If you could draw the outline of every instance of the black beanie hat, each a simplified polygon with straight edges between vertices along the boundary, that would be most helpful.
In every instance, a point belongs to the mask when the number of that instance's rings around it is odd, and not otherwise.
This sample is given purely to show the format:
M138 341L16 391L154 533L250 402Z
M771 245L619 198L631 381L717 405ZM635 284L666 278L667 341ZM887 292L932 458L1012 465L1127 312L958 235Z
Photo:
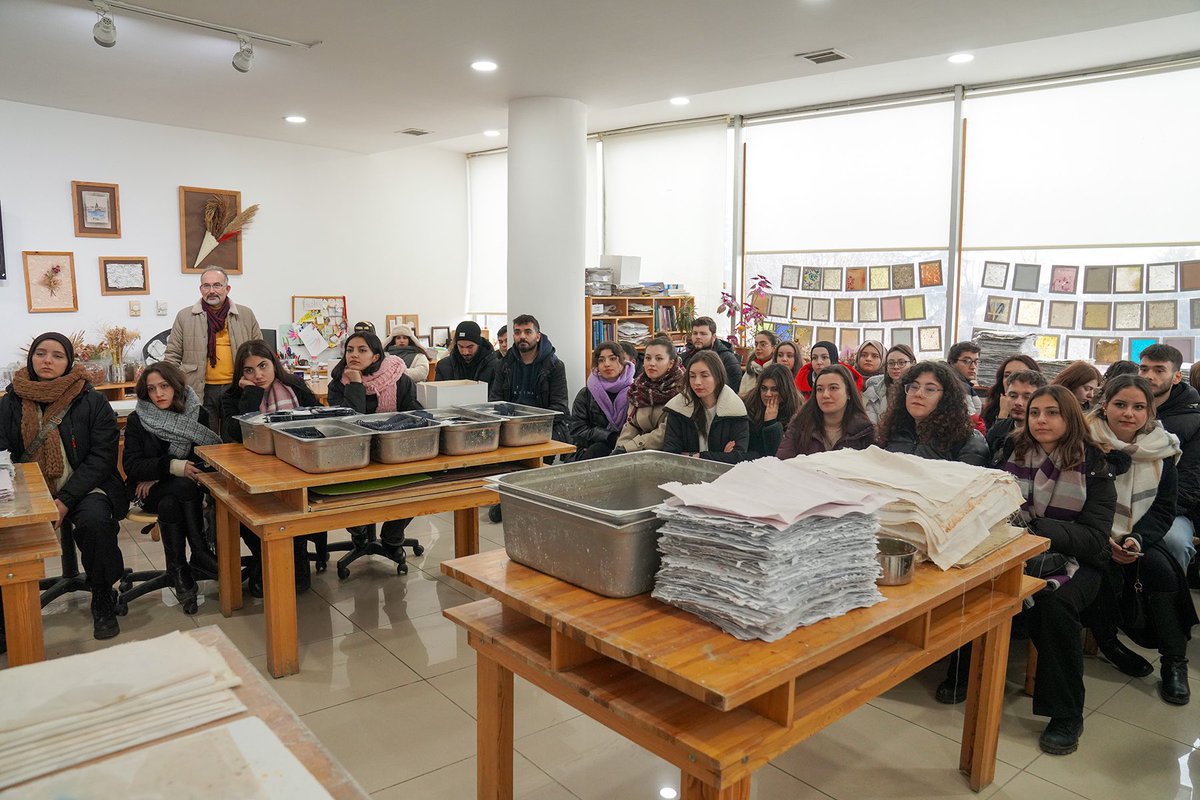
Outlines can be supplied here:
M460 340L467 340L479 345L483 343L480 326L476 323L472 321L462 321L456 328L454 338L455 344Z
M62 345L67 355L67 364L64 375L73 369L75 355L71 340L62 334L55 332L46 332L36 337L29 347L27 358L27 371L31 380L38 380L32 361L37 345L46 340L54 340Z

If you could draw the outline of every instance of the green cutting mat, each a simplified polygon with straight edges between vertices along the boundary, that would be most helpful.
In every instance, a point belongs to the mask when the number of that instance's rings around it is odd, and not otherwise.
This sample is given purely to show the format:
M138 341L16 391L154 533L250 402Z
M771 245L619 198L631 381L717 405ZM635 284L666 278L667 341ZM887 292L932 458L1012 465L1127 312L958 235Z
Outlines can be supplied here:
M311 493L326 496L336 496L389 489L428 481L432 479L429 474L419 474L415 475L393 476L323 486L311 487L307 490Z

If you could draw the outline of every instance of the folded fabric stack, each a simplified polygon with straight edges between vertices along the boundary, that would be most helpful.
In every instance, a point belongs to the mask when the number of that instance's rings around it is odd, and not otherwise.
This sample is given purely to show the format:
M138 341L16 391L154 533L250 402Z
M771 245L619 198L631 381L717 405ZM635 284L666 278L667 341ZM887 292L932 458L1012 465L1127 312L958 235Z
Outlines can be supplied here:
M740 464L711 483L692 485L673 483L662 486L671 496L655 513L665 522L659 530L662 561L652 596L693 613L740 639L778 640L799 627L883 600L874 582L878 574L876 535L879 525L874 512L893 496L824 476L804 468L798 460L783 462L770 458ZM795 486L804 486L807 492L795 492Z
M1022 505L1023 497L1014 477L1003 471L889 452L876 447L861 451L845 450L811 455L799 459L812 469L868 488L891 493L898 498L878 511L882 533L911 543L942 569L973 560L972 556L988 539L1005 541L1020 532L1007 524L1007 519Z
M152 640L123 644L97 651L0 671L0 697L4 698L4 712L0 717L0 789L55 771L239 713L246 709L230 689L240 683L216 648L207 647L178 631Z
M635 344L640 344L649 340L651 333L649 326L642 323L630 321L626 321L619 324L617 329L618 339L621 342L629 342Z

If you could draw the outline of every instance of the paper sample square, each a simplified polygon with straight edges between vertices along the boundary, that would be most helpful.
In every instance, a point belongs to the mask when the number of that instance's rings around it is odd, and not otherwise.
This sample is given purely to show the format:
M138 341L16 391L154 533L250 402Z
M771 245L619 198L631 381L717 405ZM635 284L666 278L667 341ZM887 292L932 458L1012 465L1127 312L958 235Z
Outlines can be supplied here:
M1014 268L1013 286L1012 287L1013 291L1037 292L1039 287L1041 265L1035 264L1025 264L1017 263Z
M985 261L981 285L985 288L1005 289L1007 285L1007 279L1009 263L1005 262L999 262Z
M782 268L782 273L780 287L783 289L800 289L801 266L785 265Z
M1026 326L1037 327L1041 326L1042 313L1044 301L1024 298L1018 298L1016 306L1016 313L1015 324L1021 326Z
M1042 334L1035 337L1034 345L1039 360L1055 360L1058 356L1058 350L1060 339L1059 334Z
M1092 294L1111 294L1113 289L1113 267L1106 265L1101 266L1085 266L1084 271L1084 292Z
M858 300L858 318L860 322L875 322L879 321L879 300L876 298L863 298Z
M1092 341L1091 337L1071 336L1066 336L1066 349L1065 358L1072 361L1077 360L1085 360L1091 357Z
M907 264L892 265L891 284L891 289L915 289L916 287L914 266L911 262Z
M824 291L841 291L842 287L842 270L839 266L832 268L823 268L823 282L822 287Z
M1047 327L1054 328L1071 329L1075 328L1075 321L1077 306L1077 301L1064 301L1050 300L1049 305Z
M1170 337L1164 338L1163 343L1174 347L1179 350L1182 355L1184 364L1187 365L1195 360L1194 337L1189 336L1187 337Z
M912 348L914 343L913 336L913 329L905 327L903 328L893 328L891 331L891 346L901 345L902 344Z
M1096 338L1094 342L1093 359L1097 365L1109 365L1121 360L1122 354L1122 338Z
M885 322L896 321L903 319L902 305L900 297L895 296L882 298L881 303L881 320Z
M886 291L891 288L890 279L891 271L889 266L873 266L869 268L870 288L873 291Z
M908 295L903 298L903 316L904 320L924 320L926 317L924 295Z
M1179 291L1191 291L1200 290L1200 260L1182 261L1179 266Z
M1076 294L1079 266L1061 265L1054 265L1051 270L1050 285L1049 289L1051 293L1057 293Z
M918 339L919 351L924 352L935 352L940 353L942 349L942 330L940 326L927 326L918 328Z
M864 341L870 341L883 342L884 338L884 328L863 328L863 337Z
M846 285L845 287L847 291L864 291L867 287L867 267L848 267L846 270Z
M775 294L770 294L767 315L771 317L784 318L788 317L790 309L789 297L787 295Z
M813 327L798 325L793 327L792 332L792 340L801 351L802 358L806 355L813 342Z
M1190 301L1190 321L1192 329L1196 329L1200 328L1200 298L1192 298Z
M836 342L836 327L816 327L815 334L816 341L821 341Z
M1013 306L1012 298L1003 296L989 296L987 299L984 317L984 321L993 324L1009 325Z
M810 309L811 299L807 297L796 296L792 298L791 305L791 318L798 320L806 320L810 318Z
M1115 267L1114 293L1141 293L1143 288L1143 265L1121 265Z
M944 282L942 268L942 262L941 259L921 262L919 266L920 274L920 283L921 287L925 287L942 286Z
M807 266L802 268L801 290L805 291L820 291L822 284L822 270L818 267Z
M842 328L840 331L839 346L842 351L857 349L859 345L861 336L859 328Z
M1173 300L1146 301L1146 330L1175 330L1177 326L1177 301Z
M1112 305L1108 302L1085 302L1083 304L1083 311L1082 328L1086 330L1108 330L1112 329L1111 322Z
M830 318L830 300L826 298L813 298L811 305L811 319L815 321L828 321Z
M854 321L854 300L851 298L839 298L834 300L834 321L839 322L850 322Z
M1158 338L1148 338L1136 337L1130 339L1130 352L1129 359L1135 363L1139 362L1142 352L1147 348L1158 343Z
M1162 292L1177 292L1177 264L1173 262L1166 263L1155 263L1147 265L1147 292L1153 293Z
M1143 304L1139 301L1131 302L1114 302L1113 330L1143 330Z

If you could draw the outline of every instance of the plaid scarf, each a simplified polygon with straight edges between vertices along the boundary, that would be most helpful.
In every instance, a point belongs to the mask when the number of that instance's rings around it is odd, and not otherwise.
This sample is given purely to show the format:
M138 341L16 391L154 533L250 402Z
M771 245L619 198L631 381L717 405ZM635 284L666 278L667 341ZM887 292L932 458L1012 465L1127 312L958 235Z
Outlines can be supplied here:
M168 443L170 456L177 459L183 459L188 457L193 446L219 444L221 439L207 427L199 423L200 401L192 387L185 387L186 395L184 412L177 412L161 409L147 400L138 400L135 410L144 428L160 439Z
M1163 461L1167 458L1178 460L1181 453L1178 438L1165 430L1160 422L1155 421L1155 426L1150 432L1138 435L1133 443L1125 443L1119 440L1109 427L1106 420L1100 417L1092 417L1090 421L1090 431L1099 446L1107 452L1120 450L1132 458L1130 469L1115 478L1117 499L1112 534L1114 541L1122 541L1132 530L1134 525L1151 507L1156 497L1163 470Z
M1082 462L1075 467L1064 471L1057 466L1052 457L1044 454L1038 449L1030 448L1021 459L1012 454L1004 465L1004 470L1015 477L1025 499L1017 514L1021 524L1027 525L1032 519L1043 518L1067 521L1073 521L1082 509L1086 500L1086 471Z
M219 308L215 309L206 303L201 304L206 313L207 325L207 352L209 364L215 366L217 362L216 345L216 337L226 326L227 317L232 305L227 297Z
M629 388L629 408L630 412L639 408L647 408L665 405L671 399L681 392L684 372L681 364L677 359L667 373L657 380L649 378L644 371L635 377Z
M270 413L298 408L299 402L294 391L280 380L275 380L264 393L259 408L260 412Z
M22 406L21 430L22 450L31 445L41 429L42 422L50 417L65 411L86 386L86 374L82 364L76 364L70 371L57 378L49 380L38 380L31 377L28 368L18 370L13 379L14 394L20 399ZM36 453L32 454L49 486L55 487L65 470L60 432L56 427L45 438ZM28 460L31 453L25 452L22 459Z

